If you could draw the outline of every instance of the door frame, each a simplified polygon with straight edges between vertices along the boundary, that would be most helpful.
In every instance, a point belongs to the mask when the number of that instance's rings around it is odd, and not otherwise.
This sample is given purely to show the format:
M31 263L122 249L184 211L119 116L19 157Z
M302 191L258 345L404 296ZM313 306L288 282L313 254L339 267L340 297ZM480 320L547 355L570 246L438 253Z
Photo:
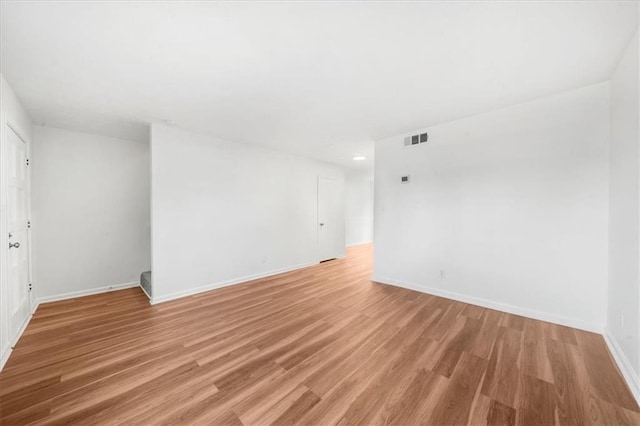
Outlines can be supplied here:
M27 220L31 221L32 216L32 212L31 157L31 144L29 140L9 118L2 128L2 147L0 147L0 164L2 164L2 173L0 173L0 179L1 203L5 213L0 224L0 239L2 246L0 253L3 270L0 280L3 288L1 290L3 298L8 301L9 282L8 259L9 261L8 242L8 213L9 209L7 169L7 148L9 136L9 132L13 132L15 136L25 144L25 149L26 155L29 160L29 166L27 166L26 174L27 206L26 205ZM23 324L19 325L17 334L13 335L14 324L9 324L10 316L10 308L7 303L5 307L8 311L0 313L2 318L6 323L7 339L10 351L18 340L28 323L36 305L33 289L28 292L29 315ZM30 226L27 229L27 260L28 266L27 268L28 282L32 284L32 258L33 260L32 246L33 238Z
M328 259L321 259L320 244L320 182L322 178L335 180L337 184L338 212L338 220L337 229L342 238L341 249L340 253L336 253L335 259L345 258L346 254L346 248L344 239L345 233L345 220L344 185L344 178L330 173L325 174L319 173L316 177L316 257L318 264Z

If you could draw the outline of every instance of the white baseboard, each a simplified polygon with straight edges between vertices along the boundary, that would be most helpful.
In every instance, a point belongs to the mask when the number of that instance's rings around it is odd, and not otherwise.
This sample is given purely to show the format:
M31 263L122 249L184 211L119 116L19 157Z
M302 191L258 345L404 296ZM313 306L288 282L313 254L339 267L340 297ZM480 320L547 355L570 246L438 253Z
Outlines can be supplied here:
M0 358L0 372L1 372L9 358L12 352L11 345L10 347L9 345Z
M476 297L420 285L397 280L385 277L377 276L372 278L372 281L382 284L390 285L446 298L491 309L497 310L538 320L544 321L597 333L602 334L604 330L604 326L600 324L587 322L546 312L534 310L513 305L493 301Z
M153 305L181 298L216 289L243 283L249 281L267 277L304 268L318 264L318 262L311 262L293 266L270 271L225 281L206 285L177 292L162 296L155 296L151 298L151 303Z
M368 241L364 241L353 243L348 244L344 247L351 247L359 245L368 244L372 243L374 241L370 240L366 240Z
M631 363L617 342L616 338L606 329L603 334L606 343L617 365L628 385L636 401L640 404L640 378L633 368Z
M152 299L151 297L146 291L142 285L140 283L139 285L140 289L142 290L145 295L146 295L150 302L150 304Z
M0 359L0 372L4 367L4 366L8 360L16 344L26 329L36 309L33 309L19 330L16 336L11 340L7 349ZM37 309L37 303L35 308Z
M139 282L130 282L128 283L124 283L90 289L71 292L50 296L38 298L38 305L43 303L47 303L51 302L64 300L73 298L98 294L130 288L136 287L140 286Z

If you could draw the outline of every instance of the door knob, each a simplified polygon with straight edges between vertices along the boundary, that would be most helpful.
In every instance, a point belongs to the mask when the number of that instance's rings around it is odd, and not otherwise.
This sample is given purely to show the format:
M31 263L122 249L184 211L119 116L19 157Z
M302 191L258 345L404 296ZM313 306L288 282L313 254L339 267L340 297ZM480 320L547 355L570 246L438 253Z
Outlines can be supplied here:
M14 243L9 243L9 247L10 249L13 248L18 248L20 247L20 243L18 242Z

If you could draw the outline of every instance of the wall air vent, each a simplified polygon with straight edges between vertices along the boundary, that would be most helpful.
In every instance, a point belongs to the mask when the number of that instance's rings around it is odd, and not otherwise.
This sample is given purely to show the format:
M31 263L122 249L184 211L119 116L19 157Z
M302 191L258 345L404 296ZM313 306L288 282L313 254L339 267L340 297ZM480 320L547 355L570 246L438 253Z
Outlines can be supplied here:
M406 147L412 146L414 145L418 145L422 143L426 143L428 140L428 134L427 132L419 134L410 136L408 136L404 137L403 142L403 146Z

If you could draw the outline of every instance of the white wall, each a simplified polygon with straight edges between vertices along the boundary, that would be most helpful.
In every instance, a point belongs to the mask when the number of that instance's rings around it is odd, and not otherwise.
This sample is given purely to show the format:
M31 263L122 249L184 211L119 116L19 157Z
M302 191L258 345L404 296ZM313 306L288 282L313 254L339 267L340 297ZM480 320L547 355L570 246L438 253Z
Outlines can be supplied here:
M111 286L137 283L141 272L150 269L150 172L149 143L118 139L34 125L34 136L32 161L33 259L33 281L39 298L57 298L70 294L80 294Z
M152 177L152 264L153 301L157 302L252 278L311 264L318 261L317 231L317 178L319 174L339 178L342 193L344 177L342 169L331 165L254 146L226 141L165 126L153 125L151 135ZM344 205L339 216L344 217ZM343 229L340 238L344 241Z
M26 141L28 153L31 147L32 129L30 118L4 77L0 73L0 197L0 243L0 289L0 370L4 364L9 354L10 347L17 336L9 336L8 321L8 314L9 310L7 293L8 277L7 273L8 267L8 247L6 238L8 234L6 177L4 172L6 169L5 165L8 124Z
M608 83L595 85L426 129L431 133L427 144L406 148L402 147L403 134L377 142L375 180L375 280L392 283L500 309L593 330L602 330L605 321L608 235ZM400 176L411 175L410 184L400 184Z
M353 171L345 172L345 237L347 246L371 242L373 239L373 225L374 187L373 172Z
M640 150L640 131L639 127L640 113L638 93L640 89L639 50L639 38L637 33L626 50L611 79L611 145L610 168L610 207L609 272L607 334L617 347L625 359L626 368L630 370L632 387L639 399L640 354L639 316L640 300Z

